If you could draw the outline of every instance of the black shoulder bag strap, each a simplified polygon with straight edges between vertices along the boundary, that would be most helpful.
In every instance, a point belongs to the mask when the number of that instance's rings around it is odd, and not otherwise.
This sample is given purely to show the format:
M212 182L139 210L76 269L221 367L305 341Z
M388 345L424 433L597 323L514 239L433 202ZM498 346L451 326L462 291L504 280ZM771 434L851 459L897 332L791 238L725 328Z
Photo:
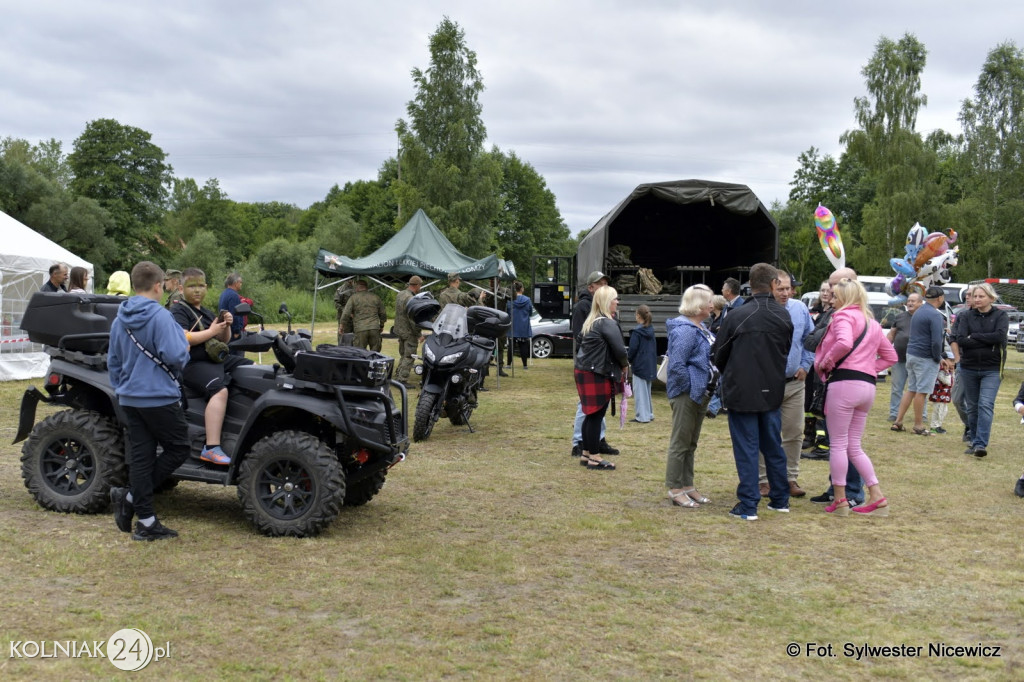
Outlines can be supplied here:
M130 338L144 355L149 358L165 371L178 388L181 395L181 399L184 407L186 400L182 386L175 372L158 357L154 354L137 339L130 328L125 326L125 330Z
M864 328L849 351L834 365L830 375L837 370L842 363L849 357L863 339L866 333L870 324L866 319Z

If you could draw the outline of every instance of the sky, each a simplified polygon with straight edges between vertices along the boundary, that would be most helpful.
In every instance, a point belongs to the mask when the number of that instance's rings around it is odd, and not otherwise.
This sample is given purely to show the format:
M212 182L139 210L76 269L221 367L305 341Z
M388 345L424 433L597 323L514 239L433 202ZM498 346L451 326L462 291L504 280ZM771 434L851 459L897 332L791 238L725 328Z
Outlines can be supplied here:
M334 184L374 179L383 161L396 154L395 124L414 95L411 69L429 67L429 39L445 16L460 25L483 78L482 117L492 144L529 162L545 180L573 234L588 228L641 183L694 178L748 184L766 205L787 199L799 154L811 147L838 156L842 132L855 127L853 101L867 92L861 72L882 36L895 40L912 32L929 51L921 88L929 101L918 117L918 131L961 132L957 117L963 100L970 97L988 52L1024 28L1024 4L1015 1L869 0L851 2L730 0L703 2L655 0L394 1L136 0L0 0L0 137L62 141L67 153L88 122L105 117L149 132L179 178L216 179L231 199L244 202L282 201L304 208L324 197Z

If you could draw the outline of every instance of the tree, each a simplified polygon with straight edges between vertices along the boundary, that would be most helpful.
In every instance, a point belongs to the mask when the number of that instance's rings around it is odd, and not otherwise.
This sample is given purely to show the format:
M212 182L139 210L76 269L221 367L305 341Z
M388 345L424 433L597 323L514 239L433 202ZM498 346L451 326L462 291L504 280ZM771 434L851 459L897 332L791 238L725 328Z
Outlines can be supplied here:
M1021 212L1024 208L1024 83L1024 52L1009 41L998 46L989 53L974 88L975 97L964 101L959 118L964 128L963 151L972 174L966 181L966 192L959 212L968 222L962 226L965 260L961 267L973 277L990 277L1006 274L1009 268L1020 263L1024 254L1024 219Z
M446 16L430 39L431 66L424 72L417 68L411 70L417 94L407 105L409 121L399 120L396 125L400 143L398 178L393 186L399 208L398 224L403 224L418 208L423 208L457 248L473 256L483 256L492 242L492 224L499 207L497 195L501 169L493 157L482 152L487 130L482 122L479 98L484 86L477 68L476 54L466 46L464 31Z
M848 260L864 273L888 272L887 260L897 253L902 254L905 234L914 223L933 224L940 214L937 204L938 188L935 182L936 153L926 145L914 128L920 107L927 103L926 95L920 93L921 77L926 61L926 49L912 34L905 34L897 43L884 37L877 42L875 53L862 71L868 90L868 96L855 98L855 116L861 128L844 133L842 138L853 161L863 166L875 190L873 199L864 208L860 243L852 249L847 244Z
M112 119L98 119L87 124L85 131L74 142L74 150L67 158L74 175L70 188L78 195L94 199L112 214L114 221L113 238L117 246L116 263L121 267L126 267L150 255L162 216L171 180L172 167L165 163L166 154L152 142L150 133L137 128L123 125Z
M556 206L554 194L548 189L544 180L530 164L523 161L513 152L504 154L496 148L491 153L501 163L502 179L499 187L501 208L495 220L494 229L495 238L491 248L516 264L522 276L534 255L568 255L576 252L569 231Z

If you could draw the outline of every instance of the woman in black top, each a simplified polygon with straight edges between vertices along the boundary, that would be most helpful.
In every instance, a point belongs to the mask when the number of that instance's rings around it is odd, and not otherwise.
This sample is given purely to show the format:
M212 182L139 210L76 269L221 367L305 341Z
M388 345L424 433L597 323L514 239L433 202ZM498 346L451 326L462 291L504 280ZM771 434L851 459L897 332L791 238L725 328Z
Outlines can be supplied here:
M1000 373L1005 356L1006 339L1009 322L1006 312L995 307L996 293L990 284L984 283L976 286L971 294L974 306L957 318L955 342L959 345L960 361L960 379L963 383L964 400L968 417L968 435L971 439L970 446L964 453L982 457L986 456L993 418L995 401L1001 381Z

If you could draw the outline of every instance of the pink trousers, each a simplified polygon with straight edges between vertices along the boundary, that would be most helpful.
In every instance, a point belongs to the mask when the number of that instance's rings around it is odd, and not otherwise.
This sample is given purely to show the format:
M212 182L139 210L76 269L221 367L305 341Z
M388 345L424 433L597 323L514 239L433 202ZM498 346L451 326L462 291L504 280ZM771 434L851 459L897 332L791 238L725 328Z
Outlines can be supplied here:
M826 421L830 444L830 472L833 485L845 486L849 463L854 465L867 486L876 485L878 481L871 462L863 450L861 443L869 411L875 398L875 385L864 381L852 380L835 381L829 385L825 406Z

